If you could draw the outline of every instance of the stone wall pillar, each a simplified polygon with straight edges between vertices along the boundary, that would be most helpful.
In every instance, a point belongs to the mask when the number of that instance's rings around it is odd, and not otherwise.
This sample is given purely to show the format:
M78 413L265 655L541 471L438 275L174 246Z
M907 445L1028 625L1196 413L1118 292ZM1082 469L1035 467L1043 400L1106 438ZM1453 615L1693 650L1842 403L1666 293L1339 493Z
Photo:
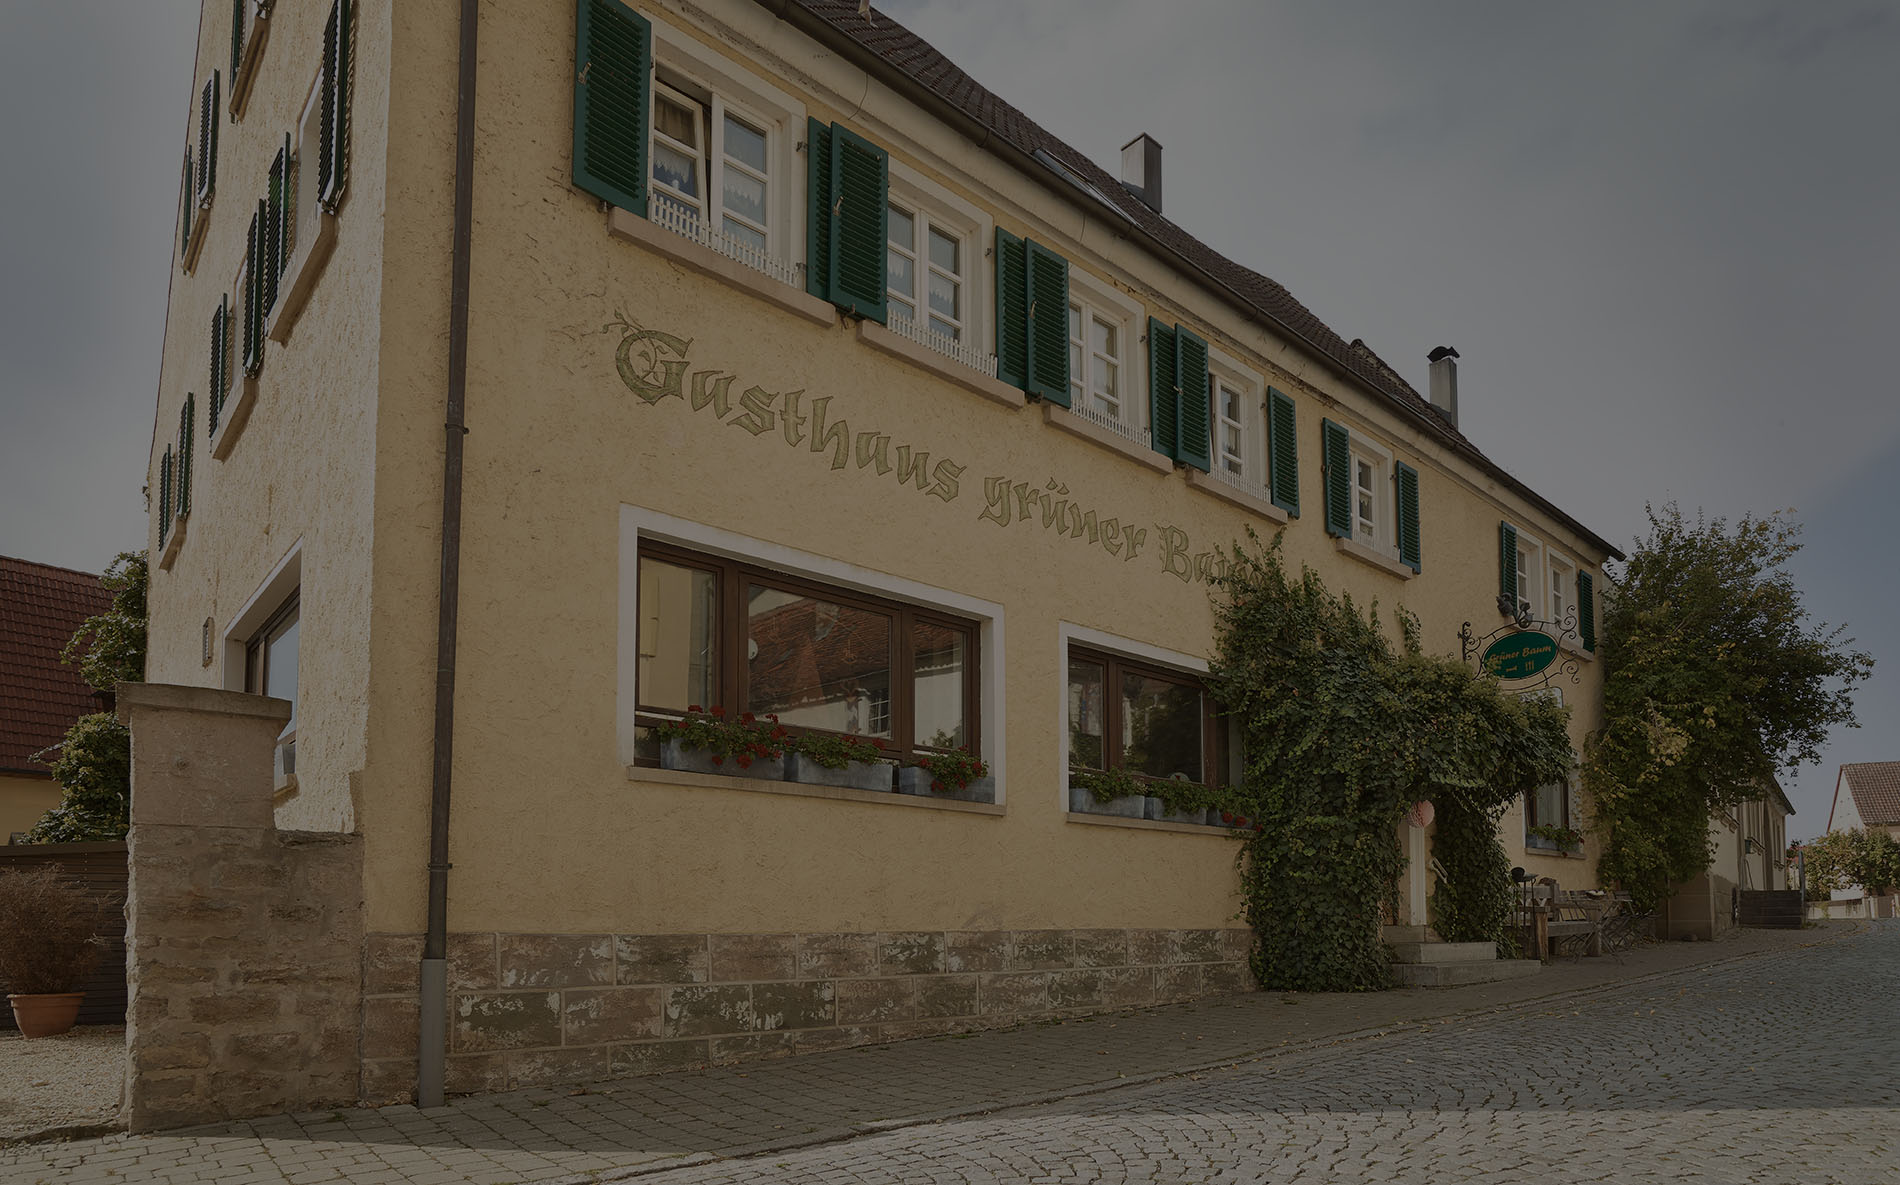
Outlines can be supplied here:
M276 739L291 714L288 702L215 689L153 684L120 684L116 709L132 733L131 828L128 838L126 1123L135 1131L350 1103L358 1097L362 927L361 845L354 834L277 831L273 822L273 758Z

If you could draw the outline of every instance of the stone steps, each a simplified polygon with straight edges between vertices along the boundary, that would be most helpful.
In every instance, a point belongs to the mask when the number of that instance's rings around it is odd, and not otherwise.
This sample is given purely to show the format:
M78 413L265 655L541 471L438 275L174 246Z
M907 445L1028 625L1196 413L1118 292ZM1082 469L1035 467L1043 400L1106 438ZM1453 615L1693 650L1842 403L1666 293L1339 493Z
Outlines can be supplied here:
M1394 963L1391 968L1398 985L1406 987L1449 987L1522 978L1536 974L1543 966L1538 960L1522 959L1499 960L1494 958L1489 961Z
M1396 962L1408 964L1460 963L1494 961L1496 957L1496 944L1488 942L1468 942L1464 943L1417 941L1387 942Z

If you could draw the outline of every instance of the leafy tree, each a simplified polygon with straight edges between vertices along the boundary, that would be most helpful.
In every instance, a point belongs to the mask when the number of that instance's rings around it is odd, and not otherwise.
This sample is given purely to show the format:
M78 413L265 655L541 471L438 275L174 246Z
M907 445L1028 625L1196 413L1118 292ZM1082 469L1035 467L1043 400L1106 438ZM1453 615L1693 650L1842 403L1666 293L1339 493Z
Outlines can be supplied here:
M1588 747L1583 774L1604 844L1598 873L1628 889L1639 905L1654 907L1676 886L1706 871L1713 857L1708 824L1712 813L1758 796L1778 769L1816 760L1831 727L1855 724L1851 687L1870 674L1873 662L1836 628L1811 622L1785 564L1799 550L1798 525L1780 513L1761 518L1687 520L1675 504L1649 509L1650 530L1605 590L1601 654L1605 680L1603 725Z
M1826 899L1832 890L1860 886L1875 895L1882 895L1900 886L1900 845L1888 832L1855 830L1831 832L1802 846L1805 857L1808 900Z
M40 818L28 834L29 841L40 843L111 841L124 838L129 828L130 762L130 731L109 712L81 716L57 745L35 756L48 762L62 790L62 802ZM62 661L79 666L83 678L96 689L109 692L118 682L143 682L147 642L148 565L144 552L129 552L118 555L100 581L115 594L109 610L87 619L62 651Z
M121 552L101 577L101 584L115 595L108 611L87 619L62 651L62 662L78 665L83 679L97 690L110 691L117 682L143 682L147 643L147 595L149 576L145 552Z
M1456 660L1420 654L1416 622L1401 613L1396 647L1375 615L1327 589L1311 569L1287 576L1278 537L1265 549L1236 550L1217 605L1217 638L1208 684L1244 740L1247 778L1238 792L1263 828L1248 841L1241 867L1246 915L1257 936L1253 970L1264 987L1299 990L1366 990L1388 986L1388 957L1379 935L1380 916L1404 863L1396 831L1409 804L1425 798L1438 804L1438 850L1454 882L1434 898L1438 928L1449 939L1500 938L1509 904L1508 862L1496 836L1501 808L1527 788L1564 776L1572 761L1563 707L1504 694L1496 682Z

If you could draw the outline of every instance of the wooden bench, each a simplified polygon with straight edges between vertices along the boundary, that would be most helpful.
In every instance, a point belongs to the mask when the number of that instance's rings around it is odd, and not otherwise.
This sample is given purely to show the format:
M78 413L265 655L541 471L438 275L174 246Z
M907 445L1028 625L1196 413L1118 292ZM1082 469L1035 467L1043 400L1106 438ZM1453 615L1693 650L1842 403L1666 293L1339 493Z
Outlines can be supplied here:
M1600 890L1564 891L1554 884L1532 883L1519 889L1518 917L1527 950L1531 957L1545 959L1559 952L1565 942L1573 943L1580 947L1580 953L1594 956L1604 954L1604 920L1616 904L1609 894Z

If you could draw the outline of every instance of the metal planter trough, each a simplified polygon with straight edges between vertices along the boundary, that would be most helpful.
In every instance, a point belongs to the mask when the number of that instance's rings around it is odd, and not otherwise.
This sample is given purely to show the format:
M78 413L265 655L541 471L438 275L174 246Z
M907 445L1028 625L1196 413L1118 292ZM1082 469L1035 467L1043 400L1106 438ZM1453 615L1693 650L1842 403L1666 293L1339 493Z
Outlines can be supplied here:
M716 762L713 753L704 749L686 749L678 739L666 741L660 752L661 768L676 771L742 777L782 782L786 777L786 760L783 755L765 759L755 758L749 766L741 767L736 759L728 757L722 762Z
M885 762L848 762L843 768L833 769L822 765L807 755L794 752L785 757L785 780L802 784L821 785L877 792L888 792L892 790L892 766Z
M917 767L908 766L897 769L897 791L902 794L987 803L995 803L995 781L993 775L974 779L960 789L946 783L941 791L932 789L930 772Z
M1139 819L1146 818L1148 797L1141 795L1128 795L1105 802L1099 802L1088 789L1072 785L1069 790L1069 809L1071 813L1082 813Z

